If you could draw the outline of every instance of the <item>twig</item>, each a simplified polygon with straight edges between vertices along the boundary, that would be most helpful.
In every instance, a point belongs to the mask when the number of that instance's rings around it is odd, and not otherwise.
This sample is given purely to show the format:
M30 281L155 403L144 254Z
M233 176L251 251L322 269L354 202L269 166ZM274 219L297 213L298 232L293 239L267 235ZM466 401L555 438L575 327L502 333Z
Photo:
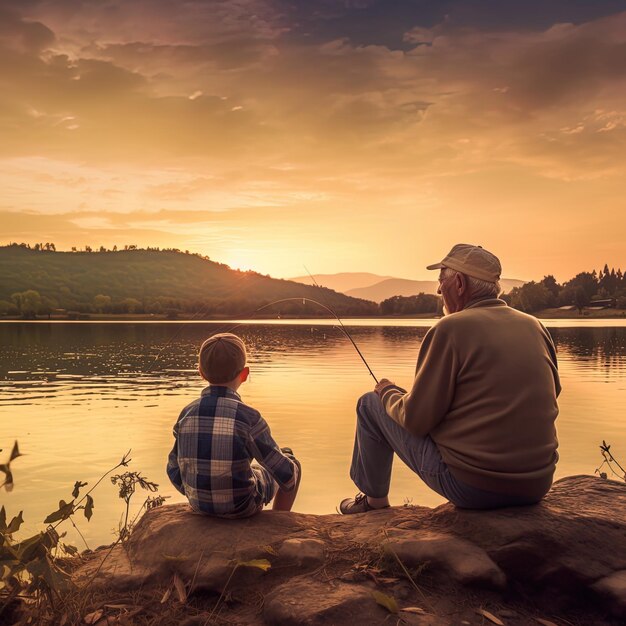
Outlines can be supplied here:
M203 548L200 555L190 584L189 593L192 593L194 584L196 579L200 564L204 554L205 550L205 548Z
M129 448L129 451L125 454L120 462L115 466L102 475L99 479L83 496L74 506L74 510L94 491L97 486L101 483L104 478L114 471L119 467L123 466L127 466L131 459L128 458L131 451ZM53 527L55 530L65 519L65 518L58 521Z
M124 455L119 463L104 474L100 478L83 496L76 504L80 504L87 496L91 494L104 478L114 471L118 468L122 466L126 467L130 463L131 459L129 457L131 450L130 448Z
M393 548L388 541L386 547L391 553L403 571L405 575L415 589L419 594L424 602L430 609L433 612L435 612L434 608L427 599L424 593L416 583L410 573ZM386 528L385 530L384 528L383 533L387 539L389 539Z
M125 537L128 533L129 528L128 525L128 521L130 505L130 499L129 497L126 501L126 505L125 516L123 527L121 533L123 533Z
M0 617L4 611L18 595L20 590L19 587L15 587L8 596L5 602L1 605L0 606Z
M617 465L624 475L626 475L626 471L621 465L615 458L610 451L610 445L607 445L604 440L600 447L605 458L607 454L609 458L608 461L613 462Z
M133 529L135 525L137 520L151 498L151 496L148 496L144 501L139 509L131 521L129 527L128 525L129 530L129 534L131 529Z
M87 549L90 550L90 548L85 539L82 533L75 523L71 516L68 518L79 535L83 541Z
M603 461L597 469L596 467L595 473L599 474L601 478L607 478L607 473L601 471L605 465L613 475L622 480L626 481L626 471L617 460L610 451L610 445L603 440L601 445L599 446L604 460ZM613 468L613 463L621 470L622 474L620 474Z
M606 472L600 472L605 465L611 473L611 474L620 479L624 479L624 477L615 471L611 464L608 460L604 460L601 465L597 468L595 472L600 475L601 478L607 478Z
M101 561L93 575L89 580L85 586L84 589L88 588L93 582L97 576L107 558L108 558L117 544L121 541L121 537L118 538L111 546L107 553Z
M225 594L229 584L239 566L239 563L236 563L233 568L217 601L209 616L205 622L204 622L203 626L207 626L210 622Z

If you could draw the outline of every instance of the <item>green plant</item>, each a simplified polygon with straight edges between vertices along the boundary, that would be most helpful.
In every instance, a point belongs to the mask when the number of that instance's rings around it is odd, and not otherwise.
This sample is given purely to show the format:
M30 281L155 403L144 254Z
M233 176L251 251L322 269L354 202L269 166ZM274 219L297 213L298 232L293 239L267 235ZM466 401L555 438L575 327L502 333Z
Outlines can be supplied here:
M6 523L6 513L4 505L0 510L0 616L18 597L38 601L49 601L52 606L61 593L69 589L71 584L69 575L54 562L52 551L58 544L59 534L51 527L21 542L14 542L13 537L23 522L22 512L13 518L9 524Z
M0 484L0 488L4 487L5 491L10 492L13 488L13 476L12 472L10 468L11 462L17 458L22 455L19 451L18 441L15 441L14 445L11 452L9 459L6 463L0 465L0 470L5 476L5 480Z
M78 556L78 549L74 546L59 542L65 533L59 535L57 528L68 519L82 537L73 517L81 511L88 522L93 515L94 503L92 493L104 478L120 467L127 467L130 461L130 449L116 465L102 475L89 490L80 497L81 489L87 486L87 482L75 481L70 501L61 500L57 509L48 515L43 523L47 525L44 530L22 541L15 541L14 536L19 530L24 520L22 510L7 523L7 515L4 505L0 510L0 622L4 620L3 613L11 613L16 602L25 601L30 603L31 609L45 612L54 611L62 601L64 594L72 590L73 586L70 575L61 567L58 555L59 548L70 557ZM161 496L148 496L132 522L128 521L130 501L138 485L154 494L159 486L136 472L128 472L112 477L111 481L119 486L119 496L126 502L125 519L118 539L113 546L127 537L142 510L160 506L165 499ZM13 476L10 469L10 463L21 455L16 441L7 463L0 466L6 477L2 486L9 490L13 483Z
M110 477L112 484L118 486L120 499L124 500L125 506L124 518L119 527L119 538L123 541L128 537L137 519L137 515L133 520L129 521L130 507L131 500L138 486L145 490L153 493L158 490L158 484L149 481L138 472L128 472ZM162 505L165 499L163 496L148 497L144 502L138 514L145 508L148 509Z
M20 542L14 541L14 534L18 532L24 520L22 511L8 523L4 505L0 510L0 616L18 598L26 598L36 605L40 605L46 602L53 608L63 593L71 589L72 585L70 575L60 567L55 557L61 536L57 531L58 526L68 519L78 531L72 516L82 510L86 519L90 520L93 513L94 501L91 494L105 476L121 466L125 466L131 461L127 453L117 465L102 476L92 488L79 499L80 491L87 483L76 480L72 493L72 500L68 502L61 500L58 509L48 515L42 523L47 524L46 529ZM8 463L2 466L6 479L3 486L13 485L13 477L9 464L20 455L18 445L16 441ZM78 550L73 546L62 544L63 551L71 556L77 554Z

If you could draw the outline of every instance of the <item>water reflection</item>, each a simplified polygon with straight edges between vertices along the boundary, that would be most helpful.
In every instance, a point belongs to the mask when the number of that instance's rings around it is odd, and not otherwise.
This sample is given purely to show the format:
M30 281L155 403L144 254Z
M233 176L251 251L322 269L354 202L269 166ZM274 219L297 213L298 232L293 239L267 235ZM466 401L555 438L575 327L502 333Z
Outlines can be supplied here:
M196 362L198 346L213 330L212 326L184 326L176 329L169 325L46 325L0 326L0 338L3 348L0 358L0 401L21 404L33 398L22 394L28 388L45 389L46 397L61 393L86 394L90 393L119 394L120 390L147 390L152 386L170 390L185 387L188 381L197 382ZM257 326L237 329L246 342L250 360L256 370L263 370L270 366L283 370L307 368L308 363L322 369L315 374L322 377L329 367L337 373L344 366L349 368L362 367L357 354L340 330L332 327L272 326ZM384 361L387 351L395 345L417 347L427 329L355 328L350 333L372 360ZM414 350L410 350L410 359L414 358Z
M587 376L604 378L606 381L619 379L624 373L626 366L626 328L578 328L551 328L550 332L559 351L559 355L563 355L569 360L576 363L581 372L581 376Z
M161 484L161 492L179 501L180 496L170 487L164 472L165 457L172 443L171 428L181 408L198 394L203 385L196 372L196 353L203 338L224 324L0 324L0 448L8 449L16 438L25 454L15 462L16 488L12 494L0 493L12 513L25 508L26 530L35 530L56 501L66 498L75 480L95 481L101 473L114 464L128 448L133 448L134 468ZM339 499L354 492L348 473L354 426L354 404L360 394L373 388L373 381L347 338L330 324L302 323L242 325L236 330L248 344L252 380L242 388L243 398L266 416L279 443L292 446L303 462L304 478L296 510L308 512L332 512ZM560 400L559 434L561 458L558 475L593 472L598 460L597 443L606 438L626 458L626 426L622 419L626 384L626 327L554 327L549 328L557 345L564 390ZM411 384L417 351L428 327L422 320L419 326L350 326L350 331L377 377L388 377L404 387ZM119 509L114 492L103 484L92 520L83 531L88 539L100 543L109 542ZM391 498L398 505L406 499L433 506L442 500L424 487L398 462L394 471Z
M0 326L0 402L23 403L36 398L23 395L27 388L45 392L45 397L53 397L55 392L96 393L116 394L122 389L149 391L150 386L170 390L185 388L187 382L196 378L196 358L198 346L214 329L214 325L129 324L121 325L93 324L15 324ZM248 345L251 363L260 371L270 366L285 369L300 369L312 365L339 373L342 367L358 368L360 362L352 347L338 328L327 326L262 325L237 328ZM561 360L577 364L582 374L618 380L626 367L626 328L550 328ZM428 329L403 327L357 327L349 330L366 357L383 372L414 361L418 346Z

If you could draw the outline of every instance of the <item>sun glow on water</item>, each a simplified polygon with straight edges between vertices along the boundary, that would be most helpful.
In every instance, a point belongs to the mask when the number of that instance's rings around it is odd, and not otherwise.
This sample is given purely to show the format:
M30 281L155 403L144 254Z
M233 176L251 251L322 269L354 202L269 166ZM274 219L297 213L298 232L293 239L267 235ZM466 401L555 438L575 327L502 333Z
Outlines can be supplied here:
M76 479L92 483L132 447L133 468L159 484L159 493L181 500L165 475L165 460L173 441L171 429L182 407L198 395L204 385L196 370L197 347L216 325L200 322L192 324L168 323L9 323L0 325L0 342L7 347L0 356L0 447L9 450L16 438L24 455L13 464L16 485L6 500L10 515L25 509L25 532L36 531L53 503L66 499ZM328 323L300 320L296 323L250 324L237 329L248 345L251 377L240 389L243 399L264 414L279 445L292 447L303 465L303 483L295 508L299 512L332 513L338 501L356 490L348 475L355 425L356 398L373 387L373 381L348 339ZM626 378L626 327L611 327L609 321L586 328L550 325L558 350L563 389L557 423L561 455L556 477L593 472L599 461L598 445L604 438L618 450L626 449L626 427L620 419ZM400 327L364 320L349 330L377 377L387 377L406 387L410 386L420 342L433 320L408 321ZM81 528L89 542L107 543L119 517L119 501L105 483L95 494L96 508L92 520ZM401 462L395 462L391 498L395 505L411 499L414 504L437 505L442 499L427 489Z

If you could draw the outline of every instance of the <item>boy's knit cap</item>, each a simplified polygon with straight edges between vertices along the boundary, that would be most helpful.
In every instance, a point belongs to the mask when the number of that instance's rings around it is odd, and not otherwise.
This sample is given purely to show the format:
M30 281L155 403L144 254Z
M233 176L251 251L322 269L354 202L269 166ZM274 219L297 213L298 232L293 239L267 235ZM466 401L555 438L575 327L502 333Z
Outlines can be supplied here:
M199 369L203 377L212 384L222 384L227 383L235 379L245 366L247 357L245 345L239 337L231 333L218 333L205 340L200 349L199 358Z
M493 283L499 281L501 273L501 265L499 259L490 252L479 246L461 243L454 246L448 254L441 262L427 266L428 270L448 268L478 279Z

